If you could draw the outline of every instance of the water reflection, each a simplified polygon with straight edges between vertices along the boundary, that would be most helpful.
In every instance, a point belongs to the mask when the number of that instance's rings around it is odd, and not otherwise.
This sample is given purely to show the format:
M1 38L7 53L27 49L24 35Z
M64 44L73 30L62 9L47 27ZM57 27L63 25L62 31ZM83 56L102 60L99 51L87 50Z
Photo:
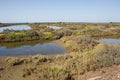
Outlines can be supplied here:
M38 41L36 42L32 41L34 42L30 42L26 44L22 43L21 44L19 43L12 43L4 44L0 44L0 54L1 56L5 56L6 54L6 56L17 55L28 55L41 54L45 55L56 54L63 54L67 51L65 49L56 43L54 42L48 42L42 43L38 43Z

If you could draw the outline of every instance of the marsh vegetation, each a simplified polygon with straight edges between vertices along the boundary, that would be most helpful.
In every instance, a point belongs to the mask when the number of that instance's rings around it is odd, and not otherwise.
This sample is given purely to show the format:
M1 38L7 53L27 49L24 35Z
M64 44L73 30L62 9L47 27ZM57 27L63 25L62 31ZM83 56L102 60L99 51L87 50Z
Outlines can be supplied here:
M113 73L118 73L116 74L112 74L114 75L116 80L118 79L119 80L119 77L117 77L119 74L119 70L115 69L119 69L120 63L120 43L115 43L109 42L111 43L102 42L98 39L100 39L104 37L109 37L113 36L119 38L120 38L120 24L116 23L106 23L102 24L96 23L95 24L89 23L33 23L35 24L30 24L28 25L32 28L31 30L13 31L14 30L7 31L3 31L0 35L0 41L3 42L7 42L11 43L28 41L28 42L32 40L33 41L38 40L42 41L51 40L55 40L64 47L67 51L65 54L49 55L41 55L38 53L40 55L18 56L11 56L1 57L0 60L0 65L2 70L0 70L1 79L5 79L14 80L17 78L19 80L81 80L86 80L91 77L88 72L93 72L100 71L102 76L101 80L106 79L106 80L110 80L112 76L105 76L103 75L110 74L110 71L107 71L108 68L113 70ZM63 28L57 29L53 29L46 26L58 26ZM4 72L6 75L1 74ZM85 75L89 75L87 77ZM85 76L84 78L81 77Z

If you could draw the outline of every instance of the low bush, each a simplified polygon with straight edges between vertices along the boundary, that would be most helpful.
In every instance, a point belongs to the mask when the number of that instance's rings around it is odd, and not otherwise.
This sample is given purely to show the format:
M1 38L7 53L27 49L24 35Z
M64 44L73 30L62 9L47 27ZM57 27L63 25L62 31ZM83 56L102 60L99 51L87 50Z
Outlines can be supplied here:
M64 43L66 48L71 52L72 51L78 52L81 51L79 52L87 51L93 49L98 43L99 45L99 42L93 39L91 36L87 35L80 35L82 36L72 37L74 36L66 37L65 37L61 39Z
M28 35L25 35L31 39L38 39L39 38L39 34L35 31L34 30L30 30L25 33Z
M6 39L5 34L0 34L0 41L5 39L5 37Z
M49 80L47 79L52 80L65 80L65 76L68 72L65 68L60 65L56 65L52 66L49 66L49 68L44 68L42 71L43 74L40 75L40 79Z
M7 63L11 66L19 65L23 63L24 62L23 59L21 59L17 57L8 57L6 60Z
M46 39L52 39L53 35L53 33L49 32L44 32L43 34L43 38Z
M43 62L51 62L51 59L42 55L38 55L34 56L31 58L32 62L36 64L37 65Z
M94 58L95 56L96 63L98 66L99 67L103 67L110 66L114 64L118 64L116 65L120 64L120 53L119 55L120 51L120 45L118 44L100 44L95 48L94 52L95 54Z
M72 31L69 29L65 29L61 32L63 32L64 36L71 36L72 35Z
M55 39L59 39L63 37L64 36L71 36L73 32L69 29L63 29L57 32L55 32Z
M7 39L11 41L20 41L24 39L22 38L24 38L26 34L23 32L11 32L7 34Z
M82 54L82 58L81 62L82 62L81 66L83 66L81 69L86 72L91 70L95 71L94 70L104 67L108 67L111 66L115 64L115 65L119 65L120 63L120 53L119 55L120 51L119 48L120 50L120 45L116 44L98 44L95 48L94 50L86 52Z
M27 66L23 67L22 74L21 76L24 77L24 78L29 76L34 75L40 80L70 80L67 78L72 78L72 76L68 75L70 76L66 76L66 74L69 74L69 71L67 69L60 65L50 65L48 66L42 66L39 68L36 66Z
M73 34L76 35L82 35L84 33L82 31L78 30L76 30L76 32L75 30Z

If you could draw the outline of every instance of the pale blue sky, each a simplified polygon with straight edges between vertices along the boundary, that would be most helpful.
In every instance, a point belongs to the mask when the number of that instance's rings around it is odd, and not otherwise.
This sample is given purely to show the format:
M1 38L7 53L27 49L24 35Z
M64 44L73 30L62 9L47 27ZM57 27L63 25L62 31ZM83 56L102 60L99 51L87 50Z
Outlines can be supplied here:
M120 22L120 0L0 0L0 22Z

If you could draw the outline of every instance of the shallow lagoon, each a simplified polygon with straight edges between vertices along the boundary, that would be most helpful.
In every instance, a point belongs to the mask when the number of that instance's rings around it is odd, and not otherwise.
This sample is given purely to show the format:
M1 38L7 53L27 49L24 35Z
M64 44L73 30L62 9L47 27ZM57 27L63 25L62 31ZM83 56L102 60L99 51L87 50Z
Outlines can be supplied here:
M7 29L10 30L30 30L32 28L30 26L26 25L16 25L12 26L0 27L0 32L2 32Z
M100 42L107 43L120 43L120 38L115 38L117 39L113 38L103 38L99 39Z
M26 55L33 55L38 54L49 55L58 54L62 54L66 53L66 50L62 47L56 43L54 42L42 42L42 43L39 41L27 41L29 42L25 42L13 43L5 43L7 44L4 43L0 44L0 56L11 56Z
M61 29L63 27L55 26L48 26L48 28L51 28L55 30Z

